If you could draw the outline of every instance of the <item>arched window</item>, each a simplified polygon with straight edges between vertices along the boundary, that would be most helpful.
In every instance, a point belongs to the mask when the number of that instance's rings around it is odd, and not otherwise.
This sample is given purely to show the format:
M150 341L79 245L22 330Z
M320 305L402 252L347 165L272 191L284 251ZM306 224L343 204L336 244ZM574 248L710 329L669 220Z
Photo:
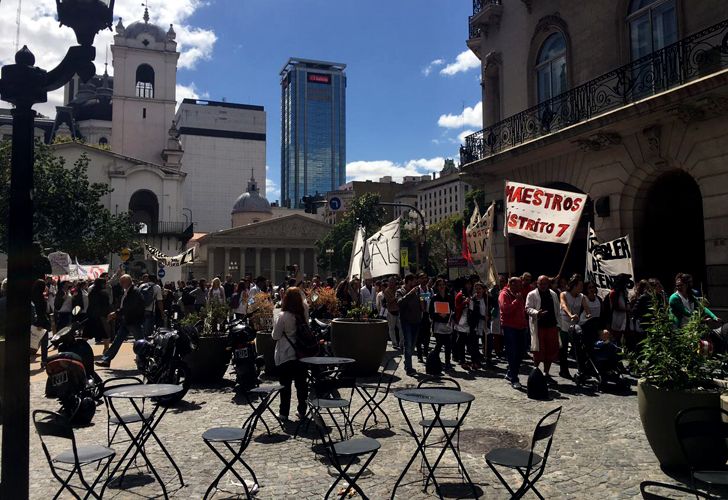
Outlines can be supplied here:
M540 49L536 62L537 84L537 95L539 103L561 94L567 90L566 44L564 35L560 32L555 32L547 37Z
M142 64L137 68L136 75L136 96L142 98L147 98L151 99L154 98L154 84L155 76L153 68L147 64Z
M129 210L132 222L145 224L149 228L149 232L153 232L159 219L159 205L157 196L152 192L145 189L134 192L129 201Z
M645 56L677 41L678 36L676 7L675 0L631 0L627 21L629 26L631 58L635 60Z
M105 137L101 137L98 142L99 142L99 145L108 145L108 139Z

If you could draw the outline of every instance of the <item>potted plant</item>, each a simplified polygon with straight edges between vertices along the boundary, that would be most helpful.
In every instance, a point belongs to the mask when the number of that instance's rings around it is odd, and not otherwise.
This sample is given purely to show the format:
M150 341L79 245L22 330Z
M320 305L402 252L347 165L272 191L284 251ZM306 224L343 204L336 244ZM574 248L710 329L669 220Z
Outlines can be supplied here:
M227 305L213 302L201 310L200 314L189 314L182 320L181 325L193 325L202 320L204 325L200 334L198 348L186 356L185 360L191 370L191 383L217 383L221 381L226 373L231 356L231 352L228 348L228 341L224 326L231 312Z
M640 378L638 384L638 401L640 418L648 441L662 467L668 469L683 469L686 465L675 431L675 419L678 413L686 408L720 406L721 387L714 380L722 377L724 362L722 358L711 356L701 339L707 338L708 329L705 323L702 304L684 326L676 327L670 314L669 306L654 295L645 327L646 336L640 343L638 353L631 358L632 368ZM727 457L722 457L723 464Z
M366 308L353 308L348 311L346 318L337 318L332 321L331 328L331 338L332 350L335 356L352 358L357 361L346 370L353 375L360 376L367 376L375 374L378 370L386 351L388 335L388 324L386 320L373 318L371 309Z
M251 325L256 331L256 348L258 355L262 355L265 363L265 371L266 375L273 375L275 371L274 353L275 343L272 338L271 334L273 326L273 303L270 294L266 293L257 293L248 307L248 312L253 314L249 320Z

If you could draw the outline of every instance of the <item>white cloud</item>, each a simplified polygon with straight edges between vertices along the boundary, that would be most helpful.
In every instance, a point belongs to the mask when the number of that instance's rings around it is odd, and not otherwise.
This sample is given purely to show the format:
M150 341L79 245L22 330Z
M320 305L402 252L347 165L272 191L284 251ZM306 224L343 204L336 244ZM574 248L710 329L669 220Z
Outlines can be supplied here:
M179 106L183 99L187 98L192 99L209 99L210 95L207 91L200 92L195 83L191 81L190 85L176 84L176 93L177 105Z
M56 18L56 5L54 0L36 0L32 2L24 2L22 7L19 46L26 44L36 57L36 65L45 69L51 69L60 62L68 47L76 44L75 35L69 27L59 27ZM214 31L189 25L188 20L197 11L208 3L204 0L157 0L152 5L150 10L151 22L167 28L172 23L177 34L178 49L181 53L179 64L179 68L194 68L199 61L211 58L216 38ZM0 5L0 65L13 63L15 50L16 14L19 0L4 0ZM123 17L125 26L142 19L143 9L139 0L117 0L114 9L114 25L119 17ZM107 48L113 41L113 31L105 30L95 38L97 72L102 73ZM62 89L49 94L49 102L35 107L39 111L52 117L55 113L55 105L62 103ZM108 71L113 72L110 63Z
M465 72L480 67L481 63L477 56L473 52L468 49L460 53L456 58L455 62L449 64L440 70L440 74L450 76L454 75L461 72Z
M431 73L436 67L444 65L446 61L443 59L439 59L439 58L432 61L424 68L423 68L422 72L425 76L429 76Z
M458 129L466 127L474 127L480 129L482 128L482 101L480 101L472 107L466 107L459 115L449 114L441 115L438 120L438 125L443 128Z
M464 144L465 142L465 138L470 135L476 132L475 130L467 129L458 134L458 144Z
M441 157L428 159L416 159L408 161L404 163L396 163L389 160L361 161L356 161L348 163L346 167L347 175L347 181L360 181L369 180L378 181L381 177L388 176L392 176L394 181L401 181L404 176L419 176L429 174L433 172L438 172L443 168L445 158Z
M270 201L279 200L281 195L280 188L275 181L269 178L266 178L266 198Z

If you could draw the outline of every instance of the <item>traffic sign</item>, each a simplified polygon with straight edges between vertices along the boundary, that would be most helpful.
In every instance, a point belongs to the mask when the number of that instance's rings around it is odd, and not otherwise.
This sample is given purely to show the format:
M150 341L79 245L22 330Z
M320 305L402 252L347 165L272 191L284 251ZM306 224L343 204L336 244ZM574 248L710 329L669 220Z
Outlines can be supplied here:
M164 268L160 268L157 273L158 277L161 279L165 277L166 273L165 269Z
M337 211L342 209L344 205L343 201L340 197L334 196L329 199L328 202L329 209L332 211Z
M409 252L408 248L401 248L400 251L400 257L401 267L405 269L409 269Z
M129 248L126 248L122 249L119 255L120 255L122 261L124 262L128 261L131 257L131 251Z

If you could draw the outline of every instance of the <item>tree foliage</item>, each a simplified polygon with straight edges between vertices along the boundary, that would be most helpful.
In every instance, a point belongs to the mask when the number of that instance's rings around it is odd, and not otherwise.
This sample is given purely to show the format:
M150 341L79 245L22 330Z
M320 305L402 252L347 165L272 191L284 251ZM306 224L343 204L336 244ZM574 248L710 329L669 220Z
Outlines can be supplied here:
M427 231L427 239L429 256L428 263L432 271L436 274L440 274L446 272L447 268L446 262L448 257L455 257L460 256L461 252L462 230L462 216L458 214L453 214L437 222L430 224Z
M115 215L103 206L103 200L113 191L107 184L91 183L88 178L89 159L84 155L71 166L67 166L64 158L55 156L51 148L41 143L37 143L35 149L33 202L35 207L34 222L34 237L45 248L66 252L80 260L95 262L107 261L108 255L132 244L139 232L127 213ZM10 186L11 143L3 140L0 144L0 251L7 252L7 228Z
M380 229L384 220L384 209L378 205L379 199L378 195L367 193L353 200L347 209L340 221L336 223L325 237L316 242L318 253L318 262L320 267L334 273L338 276L342 276L347 273L356 229L360 224L364 227L367 235L372 234ZM331 255L326 254L328 249L334 250Z

